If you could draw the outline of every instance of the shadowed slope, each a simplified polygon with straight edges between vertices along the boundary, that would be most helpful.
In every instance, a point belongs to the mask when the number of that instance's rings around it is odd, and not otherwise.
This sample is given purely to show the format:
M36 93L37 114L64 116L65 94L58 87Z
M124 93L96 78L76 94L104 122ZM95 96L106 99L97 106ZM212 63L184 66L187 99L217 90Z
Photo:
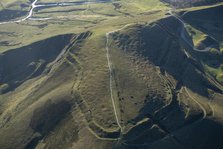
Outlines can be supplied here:
M22 83L27 80L40 75L45 69L47 65L48 64L56 59L63 50L66 50L66 46L72 42L71 39L75 36L72 34L68 34L66 35L62 35L54 37L41 41L32 44L27 46L16 49L13 49L3 53L1 53L0 58L0 83L3 84L7 84L8 87L1 91L3 93L10 91L14 89Z

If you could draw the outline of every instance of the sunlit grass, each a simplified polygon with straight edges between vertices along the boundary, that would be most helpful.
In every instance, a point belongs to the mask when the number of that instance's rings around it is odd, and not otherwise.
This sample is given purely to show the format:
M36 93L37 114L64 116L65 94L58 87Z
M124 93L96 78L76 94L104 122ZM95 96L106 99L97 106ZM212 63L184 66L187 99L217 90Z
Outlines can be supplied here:
M207 70L208 71L220 82L223 83L223 63L220 67L216 68L211 67L207 65L205 65L205 67Z
M195 46L199 44L201 41L205 39L206 35L202 32L189 25L187 25L187 28L186 28L188 32L192 38L193 42Z

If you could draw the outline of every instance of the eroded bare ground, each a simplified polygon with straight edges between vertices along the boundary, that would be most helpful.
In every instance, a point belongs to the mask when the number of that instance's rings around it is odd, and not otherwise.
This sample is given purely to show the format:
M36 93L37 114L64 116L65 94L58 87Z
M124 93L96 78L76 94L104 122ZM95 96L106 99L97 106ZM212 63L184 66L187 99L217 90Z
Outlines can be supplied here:
M223 105L222 101L223 97L222 83L206 71L204 65L210 65L209 61L205 61L201 53L193 50L190 45L181 38L181 22L175 17L168 14L148 21L147 15L136 20L124 18L129 25L121 29L114 28L109 26L114 21L108 21L98 27L93 27L82 33L60 35L33 43L29 45L4 52L0 55L1 88L0 103L0 137L0 148L5 149L17 148L32 149L40 149L44 148L61 149L71 148L76 149L111 149L115 148L128 149L186 149L194 149L198 148L207 149L218 149L223 147L221 139L223 135ZM208 26L202 27L190 22L190 14L200 18L199 13L189 12L183 17L189 25L202 28L208 34ZM218 58L215 64L222 63L222 52L214 53L207 51L204 56L214 59L216 55ZM109 70L106 55L106 46L108 47L112 70ZM222 41L222 36L217 33L210 35L215 37L218 42ZM111 95L112 86L115 105L112 104ZM222 14L214 19L221 22ZM186 32L186 38L192 42L190 35ZM118 111L117 118L114 113L114 109ZM112 83L110 84L110 75L112 75ZM105 33L111 33L108 37ZM124 25L119 23L120 28ZM222 31L220 26L217 30Z

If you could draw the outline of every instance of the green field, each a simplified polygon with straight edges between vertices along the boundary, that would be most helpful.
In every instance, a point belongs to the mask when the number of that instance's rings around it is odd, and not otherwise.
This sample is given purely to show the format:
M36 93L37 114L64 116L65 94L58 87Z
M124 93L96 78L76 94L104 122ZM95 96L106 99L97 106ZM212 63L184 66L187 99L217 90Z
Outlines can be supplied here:
M194 50L180 37L181 23L174 17L169 14L170 7L158 0L114 0L108 2L79 5L44 7L35 9L31 18L18 23L0 24L0 149L7 149L121 149L147 149L200 148L205 149L222 147L223 122L222 117L223 109L223 59L222 54L223 50L222 5L196 7L196 8L179 9L174 12L186 22L186 30L188 40L197 48L204 44L216 44L217 46L206 52L199 52ZM0 10L0 14L7 14L0 17L3 21L22 19L30 8L30 1L2 0L3 6ZM60 0L41 0L36 3L60 3ZM69 0L68 2L84 2L81 0ZM27 5L22 10L20 4ZM14 14L15 10L18 14Z

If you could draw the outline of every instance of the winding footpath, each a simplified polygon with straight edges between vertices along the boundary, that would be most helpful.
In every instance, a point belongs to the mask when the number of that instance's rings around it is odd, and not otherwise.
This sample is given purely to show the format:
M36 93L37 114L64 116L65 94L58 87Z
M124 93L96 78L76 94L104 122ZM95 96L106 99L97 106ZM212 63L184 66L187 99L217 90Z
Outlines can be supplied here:
M0 25L3 24L16 23L22 22L28 19L32 16L33 12L34 9L38 7L41 7L41 5L37 5L35 4L39 1L37 0L35 0L31 5L31 9L29 11L28 15L25 17L21 19L13 21L1 22L0 21Z
M203 119L207 117L207 113L205 108L202 106L204 105L202 105L191 95L186 87L184 87L185 90L189 97L200 107L203 112Z
M112 63L110 57L111 57L110 55L109 48L110 50L109 45L109 39L110 35L122 30L123 29L128 26L132 25L132 23L130 24L128 24L121 28L116 30L112 31L106 33L106 52L107 64L109 69L110 85L109 84L110 88L110 94L112 102L112 104L115 116L116 122L119 128L120 128L121 133L121 135L123 131L123 127L121 125L118 115L118 111L116 106L114 97L113 96L113 88L112 84L113 80L113 72Z
M106 43L106 54L109 71L110 83L110 94L112 102L112 104L115 116L116 122L122 133L123 130L120 122L120 121L118 117L118 112L116 111L118 111L116 107L115 101L113 95L113 89L112 85L113 79L112 64L110 59L109 44L109 38L110 34L114 33L113 32L110 32L106 33L106 40L107 38Z
M211 45L203 49L198 49L191 43L190 43L186 37L185 33L186 31L185 32L186 24L184 21L185 20L183 20L178 16L174 14L173 14L172 10L169 10L169 14L174 17L179 21L181 22L182 26L180 35L183 40L195 51L198 52L206 52L211 51L209 50L213 48L217 46L215 45Z
M216 45L211 45L201 50L196 48L195 46L188 41L188 39L186 39L185 31L186 25L186 24L183 19L182 19L178 16L172 13L172 10L169 10L170 15L171 15L177 19L177 20L181 22L182 26L180 35L183 40L195 51L200 52L206 52L211 51L209 50L216 47ZM191 95L186 87L184 87L185 90L188 95L193 101L197 103L203 112L203 120L208 115L206 110L202 104L200 103ZM210 105L210 101L208 104L211 109L212 113L212 116L216 115L215 114L215 112L211 104ZM185 50L185 52L187 56L188 57L189 57L187 52ZM212 80L213 80L211 76L209 76Z

